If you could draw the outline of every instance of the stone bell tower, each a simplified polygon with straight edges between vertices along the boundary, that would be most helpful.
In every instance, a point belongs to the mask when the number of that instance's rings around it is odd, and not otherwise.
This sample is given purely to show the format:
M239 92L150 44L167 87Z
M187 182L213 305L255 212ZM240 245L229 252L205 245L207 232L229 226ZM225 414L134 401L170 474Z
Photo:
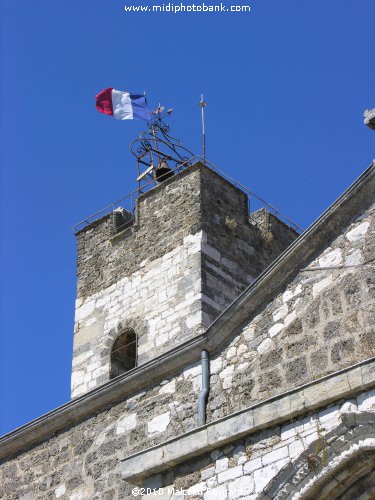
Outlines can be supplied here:
M208 167L198 162L175 175L138 197L134 217L129 212L117 210L96 220L77 232L78 250L78 284L76 308L72 380L72 398L81 395L127 370L144 363L205 330L210 324L296 237L296 233L272 215L259 211L257 225L249 221L247 195ZM261 223L266 217L267 225Z

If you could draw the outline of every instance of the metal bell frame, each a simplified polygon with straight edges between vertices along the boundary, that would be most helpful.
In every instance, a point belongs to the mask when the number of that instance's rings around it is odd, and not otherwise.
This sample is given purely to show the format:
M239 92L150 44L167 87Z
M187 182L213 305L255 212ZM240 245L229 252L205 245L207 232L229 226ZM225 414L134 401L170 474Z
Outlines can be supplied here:
M171 135L169 125L165 122L165 118L170 116L172 110L163 113L164 109L159 106L156 111L152 112L153 116L148 123L148 130L140 133L138 138L132 141L130 145L130 151L136 157L137 163L137 179L139 192L142 192L142 186L153 180L158 183L162 182L173 176L175 172L187 167L195 155L188 149L182 145L181 141Z

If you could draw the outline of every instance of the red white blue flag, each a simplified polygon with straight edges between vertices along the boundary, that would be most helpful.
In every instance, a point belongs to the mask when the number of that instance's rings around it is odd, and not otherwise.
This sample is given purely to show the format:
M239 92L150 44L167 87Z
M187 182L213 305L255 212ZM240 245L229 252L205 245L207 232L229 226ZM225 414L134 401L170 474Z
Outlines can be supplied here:
M96 95L96 107L98 111L104 114L110 115L119 120L140 119L147 120L147 121L151 120L151 115L147 105L147 103L145 95L130 94L129 92L118 91L113 88L107 88Z

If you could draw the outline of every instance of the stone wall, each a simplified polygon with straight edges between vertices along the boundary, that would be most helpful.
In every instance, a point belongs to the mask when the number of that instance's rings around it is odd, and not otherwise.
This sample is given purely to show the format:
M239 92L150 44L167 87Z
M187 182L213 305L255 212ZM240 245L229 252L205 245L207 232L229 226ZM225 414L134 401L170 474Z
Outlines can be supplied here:
M0 464L0 497L7 500L39 500L60 498L64 500L113 499L120 500L160 498L174 500L181 498L192 500L262 499L282 499L312 487L312 482L334 483L334 496L320 496L319 483L314 499L336 498L340 488L352 490L348 498L359 498L361 484L355 471L349 471L353 464L365 466L363 473L367 480L371 479L371 467L375 449L375 391L371 390L304 416L250 435L176 466L167 472L148 477L140 487L121 480L120 460L140 448L151 446L182 430L177 420L171 425L170 410L156 418L146 419L145 413L152 417L154 408L141 394L59 433L40 445ZM163 407L163 395L171 389L166 384L151 391L158 395ZM339 474L342 465L352 474L348 485ZM138 419L146 424L146 434L139 432ZM372 451L370 465L366 461L366 455ZM186 414L186 404L178 410ZM169 432L162 432L165 426L170 428Z
M211 387L208 409L209 419L215 419L268 398L288 389L307 382L375 355L375 205L359 216L347 228L325 247L319 255L295 275L294 279L284 288L237 332L222 352L211 358Z
M133 394L124 401L102 410L78 424L67 427L43 442L0 464L0 499L41 500L58 498L73 500L85 500L126 499L131 498L131 485L123 481L120 476L120 459L127 455L155 445L169 438L193 429L197 426L197 416L196 407L201 385L200 378L201 370L200 363L188 367L180 374Z
M360 498L361 486L354 488L350 484L340 483L338 475L332 474L332 470L339 464L338 457L344 452L346 459L341 461L348 467L350 450L362 451L363 455L370 450L366 441L371 441L370 436L375 436L375 390L362 393L358 398L344 401L286 424L258 432L177 466L171 471L148 478L141 487L136 490L138 498L152 499L159 498L169 499L182 498L194 500L226 500L241 498L249 500L262 498L275 499L287 498L302 492L306 482L302 480L311 472L311 476L323 475L324 482L334 482L334 494L330 496L320 496L321 492L307 498L319 499L337 498L342 486L342 494L350 491L352 495L343 498ZM371 453L375 454L375 437L371 443ZM375 471L373 471L371 488L375 487ZM364 457L359 453L355 460L359 458L368 466ZM353 483L359 479L353 472Z
M138 336L138 365L202 332L285 247L296 237L296 233L272 216L266 225L257 226L249 223L246 195L208 168L197 164L138 198L135 223L115 235L111 214L94 222L78 233L78 295L76 306L72 383L72 398L81 395L110 379L110 351L116 337L127 328L133 328Z
M373 356L375 297L374 253L375 243L375 207L371 207L362 213L301 270L296 270L295 277L237 331L220 352L211 356L211 391L208 404L208 421L212 422L241 408L256 404L284 391ZM195 429L197 425L197 401L201 388L201 365L197 362L165 380L131 394L122 401L96 412L84 420L65 427L32 447L4 460L0 466L0 498L22 500L57 498L73 500L86 499L131 499L133 486L120 478L120 460L128 456ZM309 472L320 471L334 463L335 456L361 441L362 450L373 450L362 443L374 430L375 393L365 392L354 400L336 402L334 405L297 419L252 435L194 460L178 466L167 474L147 479L145 487L172 486L190 489L187 498L238 498L230 492L245 489L244 498L286 498L291 489L304 488L309 480ZM99 307L96 298L93 306L84 301L79 307ZM84 356L90 350L84 349L77 354ZM211 240L201 240L201 248ZM303 482L293 483L294 475Z

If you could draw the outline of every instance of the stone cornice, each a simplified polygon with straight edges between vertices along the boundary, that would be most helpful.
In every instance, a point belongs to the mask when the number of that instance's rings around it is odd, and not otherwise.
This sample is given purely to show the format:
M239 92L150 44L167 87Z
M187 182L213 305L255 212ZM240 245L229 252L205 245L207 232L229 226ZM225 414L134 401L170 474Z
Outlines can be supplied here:
M0 459L14 454L46 438L53 433L79 421L98 410L124 398L128 395L162 379L181 368L199 359L201 349L207 349L211 353L218 350L228 337L256 312L260 306L276 293L318 250L335 236L339 230L361 211L368 207L375 195L375 162L350 186L350 188L327 209L319 219L313 224L227 308L204 333L115 379L61 406L0 438Z

